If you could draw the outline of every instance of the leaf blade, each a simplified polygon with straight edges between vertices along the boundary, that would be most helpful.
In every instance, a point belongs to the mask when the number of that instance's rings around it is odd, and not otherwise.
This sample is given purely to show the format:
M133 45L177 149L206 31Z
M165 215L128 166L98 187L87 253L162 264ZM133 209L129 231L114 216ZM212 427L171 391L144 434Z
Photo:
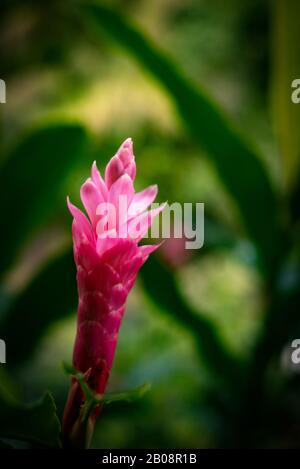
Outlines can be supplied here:
M32 404L25 404L15 401L7 401L0 398L0 437L20 440L29 442L39 446L48 447L59 447L60 424L56 412L56 407L53 398L50 393L46 393L40 400Z

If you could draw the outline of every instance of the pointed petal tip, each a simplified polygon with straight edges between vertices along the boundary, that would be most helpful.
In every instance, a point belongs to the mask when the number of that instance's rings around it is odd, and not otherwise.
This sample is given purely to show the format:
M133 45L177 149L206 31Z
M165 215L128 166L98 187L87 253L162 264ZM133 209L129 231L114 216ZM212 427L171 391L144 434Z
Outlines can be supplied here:
M95 159L94 161L91 168L91 178L94 183L100 192L103 199L105 200L107 199L108 191L104 181L102 178L101 174L97 166L97 163Z
M157 196L158 190L158 185L156 184L152 184L142 191L140 192L142 193L146 191L150 191L156 194Z
M149 245L144 245L139 247L139 250L141 254L143 259L143 263L145 263L151 254L160 248L164 242L164 240L157 244Z
M67 205L69 210L71 211L71 209L73 206L73 204L71 203L69 195L66 197L66 199Z
M96 162L96 160L94 160L91 167L91 176L92 180L96 181L98 170Z
M66 199L67 201L67 205L70 212L73 217L75 218L76 214L76 213L79 209L74 205L71 202L69 197L68 195Z
M121 145L118 150L117 153L118 155L121 154L126 151L128 152L128 155L126 159L127 160L133 159L134 161L133 146L133 142L132 138L127 138ZM127 162L128 164L128 161Z
M156 184L152 184L154 185L149 186L149 188L153 193L154 199L155 199L158 193L158 185Z
M129 137L123 142L122 146L127 147L132 147L133 145L133 141L131 137Z

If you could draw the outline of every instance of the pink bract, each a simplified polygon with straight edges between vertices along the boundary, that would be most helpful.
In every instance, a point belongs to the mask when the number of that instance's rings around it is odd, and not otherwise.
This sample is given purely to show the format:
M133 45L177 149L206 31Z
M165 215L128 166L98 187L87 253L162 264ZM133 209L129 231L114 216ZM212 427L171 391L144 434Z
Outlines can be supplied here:
M159 245L138 245L141 238L145 235L153 220L163 209L165 204L155 209L147 211L157 194L157 186L150 186L137 194L134 189L134 181L136 173L136 167L131 139L127 139L106 166L104 180L93 162L91 176L81 187L80 196L88 217L68 200L68 206L73 218L72 230L73 238L74 257L77 269L77 280L79 300L78 308L77 331L73 354L73 366L84 374L91 388L98 394L104 393L114 357L119 329L124 312L127 296L134 284L139 270L150 255ZM79 385L74 377L70 390L63 420L63 434L70 434L77 421L84 398ZM110 216L111 208L115 208L116 218ZM102 208L107 208L105 219ZM137 233L136 227L140 228Z

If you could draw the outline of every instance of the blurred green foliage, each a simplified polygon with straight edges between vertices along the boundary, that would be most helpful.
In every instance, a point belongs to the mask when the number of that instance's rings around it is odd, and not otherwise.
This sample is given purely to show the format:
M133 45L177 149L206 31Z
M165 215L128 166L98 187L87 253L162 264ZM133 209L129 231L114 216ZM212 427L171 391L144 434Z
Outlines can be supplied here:
M60 425L56 412L55 404L51 396L48 392L38 401L31 404L21 404L12 392L4 371L1 371L0 408L1 412L0 423L0 436L6 439L17 440L29 442L38 447L57 447L59 443Z
M48 221L57 208L60 185L74 164L89 151L87 144L88 140L85 130L79 125L57 124L32 131L27 137L6 155L1 167L1 187L5 195L2 199L1 212L11 230L1 230L1 270L6 269L12 260L14 255L18 254L18 247L20 243L26 241L27 233L35 230Z
M284 350L300 331L299 310L299 143L296 135L299 118L298 109L290 103L289 87L299 69L297 7L295 0L278 0L275 8L265 0L225 1L114 0L109 6L102 2L50 2L3 0L0 7L0 50L1 78L7 79L8 103L1 106L0 183L2 197L0 335L7 342L7 363L1 376L0 403L1 407L0 436L25 441L30 445L54 446L58 444L58 422L53 401L49 395L35 404L20 404L36 400L45 389L51 389L61 416L69 382L58 366L62 360L70 361L75 328L77 293L71 249L70 219L65 206L65 195L78 202L79 186L86 177L92 160L96 158L102 170L120 142L131 133L136 146L139 186L158 182L161 200L186 202L205 201L205 246L176 268L162 256L150 258L140 273L140 282L131 294L109 387L114 391L133 388L145 382L152 382L152 390L136 403L119 402L105 409L99 420L94 439L94 447L133 447L299 446L300 415L299 377L284 360ZM42 418L44 426L38 435L36 422ZM8 403L7 398L16 392L18 396Z

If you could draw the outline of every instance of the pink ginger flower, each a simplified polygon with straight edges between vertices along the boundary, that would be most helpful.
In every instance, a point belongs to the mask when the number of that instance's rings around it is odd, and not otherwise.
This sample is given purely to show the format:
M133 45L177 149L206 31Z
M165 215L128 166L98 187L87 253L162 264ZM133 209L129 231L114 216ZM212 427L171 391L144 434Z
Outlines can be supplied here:
M133 184L136 173L136 167L131 139L127 139L107 165L104 181L99 172L95 162L92 167L91 176L82 186L80 193L88 218L68 200L68 206L73 218L72 231L73 237L74 257L77 269L77 280L79 300L76 338L73 353L73 364L76 369L83 373L91 389L100 395L104 394L113 362L119 330L124 313L127 296L134 284L139 270L152 252L157 249L158 245L147 245L139 246L138 243L148 230L155 216L161 212L165 205L146 211L157 195L157 186L151 186L140 192L135 192ZM65 440L69 445L83 444L78 441L87 436L80 433L87 430L80 429L80 411L84 403L84 396L77 379L73 376L63 419L63 432ZM99 412L99 407L91 415L89 420L90 438L96 416Z

